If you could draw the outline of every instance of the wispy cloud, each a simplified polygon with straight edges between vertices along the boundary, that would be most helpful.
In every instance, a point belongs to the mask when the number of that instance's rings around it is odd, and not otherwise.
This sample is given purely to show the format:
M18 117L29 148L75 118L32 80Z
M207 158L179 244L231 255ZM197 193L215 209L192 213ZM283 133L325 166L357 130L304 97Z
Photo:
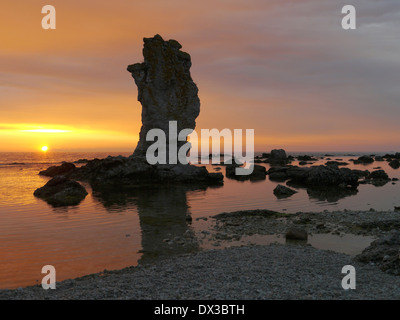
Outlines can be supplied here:
M176 0L134 1L116 0L112 3L102 0L91 2L54 0L52 4L57 8L57 31L51 32L43 31L40 27L42 1L35 0L24 3L6 0L0 15L2 50L0 54L0 115L3 123L58 123L64 126L90 127L98 131L112 131L115 127L131 135L139 132L141 106L136 100L137 94L135 84L126 70L127 65L142 60L142 38L159 33L165 38L176 38L192 56L192 75L200 90L201 112L197 122L202 128L255 128L260 146L267 149L274 139L287 148L328 148L341 144L354 146L354 141L363 146L381 140L381 148L400 149L400 132L396 129L400 113L400 54L400 43L398 35L400 28L400 3L396 0L352 0L357 10L357 30L345 31L341 28L341 7L349 3L343 0L258 0L190 1Z

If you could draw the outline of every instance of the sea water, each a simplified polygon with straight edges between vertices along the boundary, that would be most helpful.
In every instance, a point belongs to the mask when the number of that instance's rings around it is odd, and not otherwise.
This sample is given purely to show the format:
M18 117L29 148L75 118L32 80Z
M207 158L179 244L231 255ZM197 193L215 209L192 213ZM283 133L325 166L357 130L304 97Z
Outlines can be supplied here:
M394 206L400 206L400 184L390 182L383 186L360 185L356 194L329 197L323 194L309 194L306 189L295 189L299 192L286 199L277 199L272 191L278 183L267 179L255 182L231 180L225 177L223 186L198 189L183 186L169 187L150 187L134 189L129 192L94 192L87 183L83 183L89 194L78 206L55 208L33 196L33 192L47 182L50 178L38 175L39 171L66 161L100 158L119 155L128 156L130 153L75 153L48 152L44 153L0 153L0 288L13 288L40 283L43 276L40 271L44 265L52 265L57 269L57 281L107 270L119 269L140 263L151 262L174 255L204 249L207 245L200 243L189 246L171 246L164 240L190 233L195 237L210 226L212 219L203 219L222 212L256 209L266 209L289 213L344 210L393 210ZM335 243L346 241L353 244L347 253L355 253L367 245L371 240L361 241L351 236L336 240L317 236L309 241L316 247L335 250ZM346 167L373 171L379 165L391 178L400 178L400 169L394 171L386 161L363 165L351 164ZM357 158L360 154L348 155L337 153L329 158L347 161L351 158ZM276 238L254 237L253 242L263 244L277 240ZM224 166L206 165L209 170L225 173ZM320 160L313 164L324 164L327 160L319 158L325 153L312 154ZM192 217L191 222L186 219L188 215ZM292 165L298 165L298 161L293 161Z

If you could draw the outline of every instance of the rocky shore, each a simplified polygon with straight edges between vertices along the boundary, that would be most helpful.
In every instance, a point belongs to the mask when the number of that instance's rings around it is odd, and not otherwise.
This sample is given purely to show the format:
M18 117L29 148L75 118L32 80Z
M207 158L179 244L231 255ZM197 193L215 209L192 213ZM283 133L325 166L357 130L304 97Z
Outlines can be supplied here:
M400 299L400 278L398 274L400 263L399 255L400 243L399 238L400 212L356 212L352 211L286 214L265 210L253 210L224 213L214 216L209 235L211 241L227 241L251 234L279 234L283 236L291 227L296 226L310 235L317 233L373 235L377 240L356 257L314 248L301 241L295 241L285 245L279 244L233 247L216 250L205 250L192 254L187 254L157 262L153 264L127 268L116 271L106 271L77 279L58 282L56 290L43 290L40 286L0 291L0 299L206 299L373 299ZM344 265L353 265L356 270L356 290L344 290L340 284L344 276L341 272Z

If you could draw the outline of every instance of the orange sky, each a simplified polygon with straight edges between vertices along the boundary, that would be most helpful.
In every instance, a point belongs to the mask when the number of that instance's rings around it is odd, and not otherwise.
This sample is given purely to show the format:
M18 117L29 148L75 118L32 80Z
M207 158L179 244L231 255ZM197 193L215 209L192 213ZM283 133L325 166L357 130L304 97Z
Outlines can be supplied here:
M398 124L400 113L400 93L398 89L400 77L399 1L353 0L357 10L358 30L344 31L341 27L341 8L347 1L315 0L244 0L196 1L172 0L128 1L124 0L70 1L3 0L0 15L0 151L34 151L47 144L51 150L69 151L84 150L134 151L141 123L141 105L137 101L136 85L126 69L127 65L142 61L142 38L160 34L166 39L177 39L192 56L192 76L199 88L201 108L197 129L206 128L255 129L256 150L265 151L278 147L293 151L383 151L400 150L400 131ZM57 11L57 30L41 29L41 7L47 4L54 5Z

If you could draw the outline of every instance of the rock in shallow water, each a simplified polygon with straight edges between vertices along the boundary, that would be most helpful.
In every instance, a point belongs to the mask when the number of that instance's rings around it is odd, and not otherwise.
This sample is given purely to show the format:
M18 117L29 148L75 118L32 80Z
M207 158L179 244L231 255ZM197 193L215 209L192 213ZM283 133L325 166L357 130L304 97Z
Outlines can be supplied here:
M275 164L286 163L288 160L287 155L284 149L272 149L269 156L269 161L271 164Z
M46 183L46 185L42 187L37 189L34 193L35 196L44 200L50 204L54 206L69 206L78 205L86 196L88 194L85 188L76 181L70 180L63 176L57 176L52 179Z
M296 227L290 227L287 231L285 237L290 240L298 240L305 241L308 239L308 235L306 231L304 229Z
M397 169L400 168L400 161L396 159L394 160L393 160L389 162L389 167L390 165L393 169Z
M39 176L40 175L51 177L54 177L60 175L67 175L73 172L76 168L76 166L72 163L64 163L60 166L54 166L50 167L47 169L39 172Z
M87 165L76 169L71 176L75 179L83 181L88 181L92 186L111 185L123 185L127 186L145 184L153 184L186 183L197 183L207 185L215 185L222 184L223 178L222 173L211 173L204 167L178 164L176 165L149 165L142 157L132 156L127 158L119 156L120 157L107 157L106 159L89 161Z
M239 166L231 164L233 165L227 165L226 168L226 177L228 178L242 181L247 180L253 180L251 181L258 180L265 180L266 178L266 169L264 166L258 165L254 165L252 173L247 175L237 175L236 173L236 169Z
M294 190L282 185L278 184L278 185L273 191L274 194L279 198L289 197L298 192Z

